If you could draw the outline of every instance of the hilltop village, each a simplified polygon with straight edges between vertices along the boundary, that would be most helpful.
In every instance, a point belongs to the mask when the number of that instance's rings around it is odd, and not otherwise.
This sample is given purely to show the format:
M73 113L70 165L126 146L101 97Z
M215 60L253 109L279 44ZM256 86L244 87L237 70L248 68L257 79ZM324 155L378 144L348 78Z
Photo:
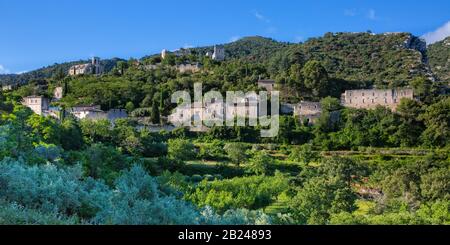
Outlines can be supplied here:
M261 37L247 37L231 43L158 52L138 59L98 58L56 64L23 74L3 76L0 100L0 212L0 224L296 224L450 224L449 168L450 164L450 102L445 51L450 51L448 41L428 46L420 39L408 33L373 34L365 33L332 33L300 43L292 44ZM235 125L218 126L206 123L212 118L232 118ZM231 91L241 91L243 95L234 100L227 100ZM273 121L263 115L262 106L267 106L267 116L279 114ZM266 137L263 133L277 127L277 133ZM183 106L184 99L191 104Z
M68 108L63 109L57 106L51 106L52 102L57 102L63 98L64 91L62 85L54 89L53 97L49 98L42 96L32 95L23 98L23 104L33 110L36 114L46 116L51 116L59 119L66 114L70 114L80 120L84 119L95 120L106 119L113 123L117 119L130 117L124 108L113 108L106 111L101 110L100 105L78 105ZM353 108L374 109L380 106L395 111L402 98L414 99L413 89L407 88L400 88L396 89L369 89L347 90L341 95L340 104L345 107ZM228 111L223 103L214 102L209 104L205 102L200 104L196 103L190 108L179 108L174 114L170 115L167 121L162 125L151 125L151 127L168 129L173 128L173 122L179 122L196 118L203 120L211 118L210 111L214 111L217 117L225 118ZM322 112L321 103L313 101L302 101L296 104L284 103L280 103L280 113L286 115L293 115L301 122L312 124L321 116ZM89 63L74 65L69 68L67 76L94 75L98 76L103 73L104 69L98 57L93 57ZM238 116L250 118L256 118L258 115L258 96L254 98L254 103L249 103L249 98L243 98L243 101L236 101L235 109L230 111L234 116ZM184 63L172 66L174 69L181 73L187 72L192 73L201 72L202 66L198 62L194 64L190 63ZM259 89L269 92L276 90L276 81L272 79L258 79L256 84ZM225 49L222 47L214 46L213 52L207 52L205 56L215 61L225 61ZM161 53L161 60L166 59L170 55L181 57L191 55L189 49L181 49L171 52L164 49ZM156 64L144 66L144 69L155 69L161 65L161 62ZM3 90L13 90L12 86L3 86ZM201 131L207 131L208 127L201 127ZM182 115L189 115L192 117L187 118ZM196 128L194 130L200 130Z

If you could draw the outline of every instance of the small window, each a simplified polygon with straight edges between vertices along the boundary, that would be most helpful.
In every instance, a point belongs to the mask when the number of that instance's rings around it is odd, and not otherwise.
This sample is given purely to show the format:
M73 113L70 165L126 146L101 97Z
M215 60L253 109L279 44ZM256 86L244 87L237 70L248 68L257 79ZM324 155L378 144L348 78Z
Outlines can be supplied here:
M363 99L362 101L363 105L365 103L365 99Z
M362 93L362 96L365 96L365 93Z

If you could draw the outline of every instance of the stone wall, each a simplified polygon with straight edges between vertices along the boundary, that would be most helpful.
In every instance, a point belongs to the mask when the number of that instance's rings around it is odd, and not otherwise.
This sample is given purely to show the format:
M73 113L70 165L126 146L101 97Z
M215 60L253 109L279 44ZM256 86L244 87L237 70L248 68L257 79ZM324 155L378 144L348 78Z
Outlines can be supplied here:
M378 106L382 106L387 107L394 111L395 111L402 98L406 98L413 99L413 89L367 89L365 90L348 90L343 93L341 97L341 104L346 107L372 109Z
M307 120L308 124L312 124L316 122L321 115L322 114L322 110L320 102L301 101L300 103L295 106L294 111L294 116L298 116L301 122Z

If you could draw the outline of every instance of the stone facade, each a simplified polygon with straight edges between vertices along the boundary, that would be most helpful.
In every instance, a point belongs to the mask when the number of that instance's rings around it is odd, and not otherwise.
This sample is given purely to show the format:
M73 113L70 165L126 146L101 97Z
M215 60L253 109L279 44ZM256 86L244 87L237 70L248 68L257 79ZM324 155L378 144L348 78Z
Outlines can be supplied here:
M298 116L301 122L303 122L306 120L308 124L314 124L320 117L322 113L322 110L320 102L301 101L300 103L295 106L294 111L294 116Z
M2 91L10 91L14 89L14 86L12 85L3 85L2 87Z
M222 61L225 59L225 49L222 47L218 46L214 46L214 51L211 57L213 60Z
M261 79L259 80L258 81L258 87L264 88L269 92L273 91L275 86L275 81L270 79Z
M97 57L93 57L90 63L75 65L69 68L69 75L72 76L86 74L99 74L103 73L103 67L100 63L100 59Z
M379 106L383 106L395 111L402 98L406 98L413 99L414 97L412 89L367 89L363 90L348 90L344 92L341 96L341 104L346 107L369 109L377 108L375 107Z
M105 119L106 117L105 113L100 109L100 106L96 105L79 105L68 109L68 112L78 119L95 119L93 120L101 119Z
M58 100L62 99L63 95L63 88L61 87L56 87L54 90L53 98L54 100Z
M227 115L231 115L233 117L242 117L256 119L258 116L258 98L250 96L229 106L224 102L220 101L214 101L202 103L203 102L194 102L191 106L181 107L177 107L173 114L169 115L168 119L173 125L179 124L183 124L186 122L191 122L191 123L195 120L199 120L201 121L217 119L221 121L225 124L225 120L227 119ZM201 128L201 132L209 128L202 126L203 127L192 127L192 131L196 131Z
M34 112L39 115L45 115L49 108L49 99L42 96L29 96L24 98L22 104L28 107Z
M176 69L181 73L189 72L196 73L194 72L199 72L201 67L198 63L194 64L181 64L176 66Z
M123 109L112 109L106 112L102 110L101 110L99 105L79 105L81 106L76 106L69 109L68 112L78 119L99 120L106 119L112 122L113 122L118 119L123 118L127 118L128 116L125 110Z
M169 52L165 49L163 49L161 53L161 58L164 59L167 57L168 53Z

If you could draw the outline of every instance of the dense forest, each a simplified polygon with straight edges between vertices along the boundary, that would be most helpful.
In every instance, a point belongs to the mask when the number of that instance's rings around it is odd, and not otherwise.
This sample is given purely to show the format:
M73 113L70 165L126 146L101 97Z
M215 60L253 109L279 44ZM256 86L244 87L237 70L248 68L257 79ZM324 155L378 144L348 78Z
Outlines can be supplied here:
M226 51L226 61L215 61L203 55L213 47L194 48L189 55L181 56L170 55L164 59L152 54L141 59L119 60L103 74L68 77L60 73L32 78L17 90L0 93L0 224L450 224L450 100L447 83L430 73L428 62L435 68L436 54L429 54L419 39L405 33L375 35L371 33L327 33L324 37L312 39L300 44L282 43L260 37L245 38L224 46ZM203 82L203 91L259 90L256 84L259 78L274 78L285 103L309 100L320 102L323 112L314 126L292 115L280 115L280 131L276 138L260 138L260 127L213 127L207 132L192 132L187 128L155 132L144 126L162 124L175 106L169 97L176 90L192 90L194 82ZM116 120L113 126L108 120L78 120L70 115L57 119L37 115L20 103L22 97L37 93L50 97L55 86L64 87L64 98L53 104L65 108L80 104L99 104L102 109L125 108L130 118ZM395 112L381 106L372 110L343 108L338 100L345 89L372 87L410 87L414 89L415 99L402 99ZM202 64L200 72L178 72L176 64L197 63Z

